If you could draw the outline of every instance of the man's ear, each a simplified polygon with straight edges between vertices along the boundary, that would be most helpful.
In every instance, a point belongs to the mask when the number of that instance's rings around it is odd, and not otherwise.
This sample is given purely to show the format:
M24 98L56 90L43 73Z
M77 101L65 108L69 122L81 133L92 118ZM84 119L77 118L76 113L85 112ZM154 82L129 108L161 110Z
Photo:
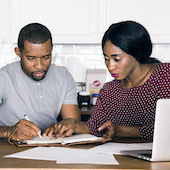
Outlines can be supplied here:
M20 57L21 57L21 53L19 48L17 47L16 46L14 50L16 54Z

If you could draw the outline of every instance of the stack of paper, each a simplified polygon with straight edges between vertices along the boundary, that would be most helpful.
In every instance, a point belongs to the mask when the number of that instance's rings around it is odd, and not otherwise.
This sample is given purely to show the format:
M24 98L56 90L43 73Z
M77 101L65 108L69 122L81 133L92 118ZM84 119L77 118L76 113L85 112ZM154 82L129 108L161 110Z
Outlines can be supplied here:
M152 144L153 144L152 142L146 143L124 143L108 142L110 143L103 144L90 149L88 150L93 151L95 151L99 153L111 154L122 155L121 150L139 150L152 149Z
M6 158L15 158L28 159L45 160L52 161L56 161L57 164L91 164L110 165L119 165L119 164L116 160L113 155L109 154L101 154L95 151L93 151L82 149L76 149L61 147L38 147L27 150L9 155L3 156Z
M3 156L6 158L13 158L30 159L43 160L47 160L56 161L57 164L91 164L110 165L119 165L119 164L114 157L113 154L116 154L121 155L120 151L122 150L126 150L147 149L151 149L152 147L152 143L134 143L130 144L124 143L120 143L108 142L110 143L103 144L87 150L83 149L76 149L65 147L37 147L20 152L9 155Z

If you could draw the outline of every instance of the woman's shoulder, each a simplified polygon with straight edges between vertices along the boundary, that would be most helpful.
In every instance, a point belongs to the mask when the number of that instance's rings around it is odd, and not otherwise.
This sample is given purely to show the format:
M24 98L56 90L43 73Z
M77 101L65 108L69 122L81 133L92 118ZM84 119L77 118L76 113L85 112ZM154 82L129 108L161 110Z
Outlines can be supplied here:
M159 67L166 66L170 66L170 63L166 62L164 63L159 63L158 65Z
M170 63L159 63L155 69L154 71L158 72L162 71L160 72L170 72Z
M150 76L150 81L155 81L156 83L159 79L160 82L165 81L166 77L169 78L170 76L170 63L161 63L157 65L157 66L152 73L151 78Z
M114 88L119 87L121 87L121 85L120 81L116 80L111 80L113 81L107 82L105 83L103 87L103 89L107 89L107 90L111 88L111 90L114 86Z
M99 94L100 92L100 98L102 95L102 98L107 98L109 96L116 95L114 94L119 93L122 89L122 85L121 87L120 81L116 80L111 80L113 81L107 82L105 83L102 88L101 87Z

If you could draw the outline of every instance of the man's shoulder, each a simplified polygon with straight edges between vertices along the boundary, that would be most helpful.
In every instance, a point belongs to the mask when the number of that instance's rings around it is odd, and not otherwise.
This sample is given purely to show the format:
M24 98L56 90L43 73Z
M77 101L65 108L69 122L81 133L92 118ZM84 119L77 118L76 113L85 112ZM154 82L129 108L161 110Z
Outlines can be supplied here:
M68 69L64 66L60 66L53 64L52 63L50 67L54 69L61 70L63 70Z
M6 65L1 68L0 71L5 72L10 70L14 70L19 68L20 64L18 60L17 62L14 62Z
M0 69L0 77L1 81L8 80L12 78L13 77L15 77L19 75L21 71L20 66L20 62L18 61L16 62L15 62L8 64L4 66Z
M8 65L4 66L0 69L0 77L1 87L4 86L2 87L6 87L7 84L9 84L9 82L13 82L14 79L12 78L15 77L19 74L14 70L18 69L16 67L18 66L15 66L20 64L18 63L19 64L15 63L10 63L12 64L6 64Z
M51 64L46 76L42 81L52 83L52 82L58 84L60 87L71 86L71 84L72 84L76 85L75 84L74 80L72 76L69 72L67 68L63 66L57 66L53 64Z
M57 74L63 74L61 75L65 74L68 74L69 73L68 69L64 66L58 66L54 64L51 64L49 71L54 73Z

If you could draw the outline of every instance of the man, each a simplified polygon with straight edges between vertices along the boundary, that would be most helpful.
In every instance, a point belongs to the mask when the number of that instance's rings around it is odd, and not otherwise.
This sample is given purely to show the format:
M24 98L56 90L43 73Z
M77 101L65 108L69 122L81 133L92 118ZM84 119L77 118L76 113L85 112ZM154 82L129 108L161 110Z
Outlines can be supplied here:
M15 48L15 53L20 57L20 61L7 65L0 70L0 138L8 138L12 132L16 131L11 138L13 140L31 139L41 133L44 136L48 135L49 136L56 135L54 138L58 136L66 136L72 134L75 125L75 121L80 119L79 110L77 104L77 94L74 80L66 68L57 66L51 64L52 50L53 47L51 33L46 27L38 23L32 23L22 28L19 34L18 41L18 47ZM63 120L57 123L57 118L60 112ZM29 117L30 121L24 119L25 114Z

